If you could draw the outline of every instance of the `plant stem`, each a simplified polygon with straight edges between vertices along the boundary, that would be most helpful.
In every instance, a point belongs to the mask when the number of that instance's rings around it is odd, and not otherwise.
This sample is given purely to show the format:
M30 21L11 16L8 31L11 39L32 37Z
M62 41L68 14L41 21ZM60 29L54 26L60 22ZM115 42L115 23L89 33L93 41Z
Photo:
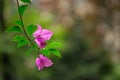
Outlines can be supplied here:
M22 15L20 14L19 10L20 4L19 6L19 1L17 0L17 5L19 14L20 20L22 25L23 31L28 40L30 41L33 46L34 46L34 44L28 35L25 29L25 27L23 21Z

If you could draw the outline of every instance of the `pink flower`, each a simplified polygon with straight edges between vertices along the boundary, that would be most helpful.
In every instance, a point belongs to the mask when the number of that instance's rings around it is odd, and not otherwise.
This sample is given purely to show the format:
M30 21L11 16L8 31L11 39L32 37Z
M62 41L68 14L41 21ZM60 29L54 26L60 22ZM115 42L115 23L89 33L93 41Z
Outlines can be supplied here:
M44 48L46 45L45 41L50 40L53 34L52 32L46 29L42 29L42 28L39 24L38 26L38 30L33 33L34 38L35 36L35 41L40 48Z
M46 45L46 44L42 38L36 37L35 41L37 44L41 49L45 47Z
M36 65L39 71L40 70L41 70L45 67L49 67L53 65L53 63L50 59L46 57L42 54L41 53L37 59L36 57Z

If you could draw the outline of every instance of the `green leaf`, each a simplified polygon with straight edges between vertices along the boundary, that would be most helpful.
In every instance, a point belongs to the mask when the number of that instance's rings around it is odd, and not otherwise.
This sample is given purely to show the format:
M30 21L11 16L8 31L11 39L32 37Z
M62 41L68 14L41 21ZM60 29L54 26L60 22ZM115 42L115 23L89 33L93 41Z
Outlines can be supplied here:
M22 16L27 8L27 5L21 5L18 10L19 10L20 15Z
M54 55L60 58L62 57L60 52L58 50L54 49L50 49L50 52Z
M15 22L17 25L22 27L22 22L18 20L19 21L15 21Z
M13 37L12 41L17 42L19 42L23 40L27 40L26 39L24 36L20 35L15 35L17 36Z
M27 27L27 33L30 35L28 36L32 36L33 32L37 29L36 25L31 25Z
M26 45L30 43L28 40L20 40L22 41L18 42L17 47L21 47Z
M37 47L33 46L31 47L27 50L25 54L27 55L31 53L34 49L37 49L35 48Z
M21 0L22 2L27 3L31 3L31 1L29 0Z
M20 47L26 45L30 43L24 36L20 35L16 35L12 40L12 41L17 42L18 42L17 45L17 47Z
M58 47L62 47L62 44L58 42L52 41L54 42L52 42L46 47L49 49Z
M8 27L7 32L22 32L21 28L18 26L14 26L9 28Z
M49 50L45 48L44 47L41 51L41 53L42 53L46 56L50 57L50 50Z

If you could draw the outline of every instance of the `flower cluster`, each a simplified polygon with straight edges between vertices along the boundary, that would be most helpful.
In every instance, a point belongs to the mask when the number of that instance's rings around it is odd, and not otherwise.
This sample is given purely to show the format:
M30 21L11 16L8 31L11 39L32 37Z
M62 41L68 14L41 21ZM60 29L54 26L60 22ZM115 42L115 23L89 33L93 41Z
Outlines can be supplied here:
M50 40L53 34L52 32L46 29L42 29L42 28L39 24L38 26L38 30L33 33L34 38L35 36L35 41L39 47L40 48L42 49L43 48L46 46L46 42L44 41Z
M49 30L45 29L41 29L43 28L39 25L37 25L37 29L36 31L36 26L32 24L28 26L25 26L24 24L23 17L24 13L26 10L29 4L31 4L31 1L29 0L20 0L20 1L25 4L21 5L20 6L19 0L17 0L16 1L18 9L18 13L19 13L20 20L15 21L15 24L17 24L11 27L6 30L8 32L14 32L19 33L15 35L12 40L13 41L17 43L17 47L22 47L27 45L28 46L29 44L29 49L27 50L25 54L31 53L32 50L37 50L41 52L38 58L36 58L36 65L38 69L38 70L42 70L43 68L52 66L53 64L53 63L48 57L52 54L60 58L61 58L61 54L60 54L59 50L58 50L55 48L61 46L61 44L55 41L49 41L51 38L53 34L53 32ZM32 40L33 38L31 37L32 35L35 39L34 38L35 44ZM47 42L48 40L49 42L49 43ZM43 55L44 54L46 55Z
M52 32L46 29L42 29L42 28L39 24L38 26L37 24L38 28L33 34L34 38L35 36L35 41L39 48L42 49L46 46L46 41L50 40L53 34ZM49 67L53 65L53 63L50 59L46 57L42 54L41 53L37 59L36 57L36 65L38 69L38 70L42 70L44 67Z

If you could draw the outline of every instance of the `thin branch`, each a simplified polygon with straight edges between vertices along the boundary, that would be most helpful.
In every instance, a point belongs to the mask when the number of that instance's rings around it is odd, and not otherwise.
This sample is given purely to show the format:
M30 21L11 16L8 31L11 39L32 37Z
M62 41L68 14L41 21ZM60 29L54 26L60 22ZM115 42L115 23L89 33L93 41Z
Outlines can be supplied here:
M22 15L20 14L19 10L20 4L19 6L19 1L17 0L17 5L19 14L20 20L22 24L23 31L28 40L30 41L33 46L34 46L34 44L26 32L25 27L23 21Z

